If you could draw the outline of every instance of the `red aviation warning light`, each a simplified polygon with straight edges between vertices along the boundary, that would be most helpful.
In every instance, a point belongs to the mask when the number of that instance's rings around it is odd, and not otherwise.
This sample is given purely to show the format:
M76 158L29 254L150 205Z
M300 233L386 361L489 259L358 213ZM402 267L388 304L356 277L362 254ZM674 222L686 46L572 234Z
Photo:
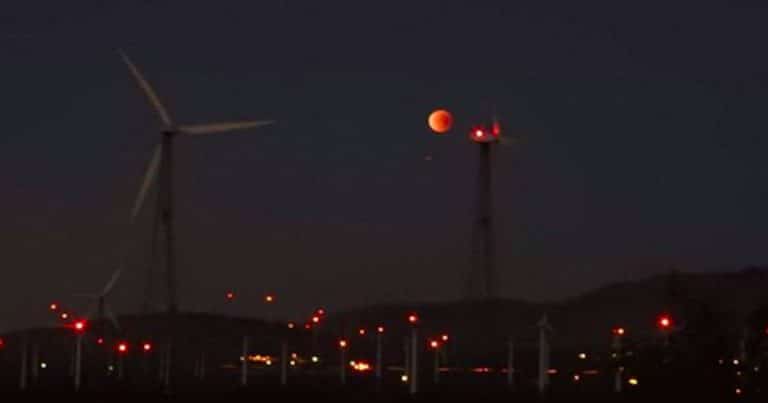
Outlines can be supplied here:
M151 343L147 342L145 342L142 347L144 352L150 352L152 350L152 346Z
M127 353L128 349L128 344L125 342L119 342L117 346L117 351L122 354L123 354Z
M79 320L74 322L73 327L76 332L81 333L85 331L86 327L86 322L83 320Z
M662 330L669 330L672 326L673 322L670 316L665 314L658 317L657 323L658 327Z
M410 314L408 317L408 322L413 325L417 324L419 320L419 317L415 314Z
M229 290L226 294L226 298L229 302L230 301L234 300L235 296L234 292L230 291Z
M498 121L494 119L493 123L492 124L491 132L494 137L499 138L499 137L501 133L501 127Z
M269 294L268 293L265 297L265 301L266 303L270 303L274 302L275 299L273 295Z
M434 349L438 349L440 347L440 343L436 340L431 340L429 344L430 348Z
M377 328L377 332L381 334L382 333L384 333L385 328L382 326L378 326Z
M52 311L57 311L59 307L59 305L58 304L54 302L49 305L49 309Z
M364 336L366 333L366 329L362 328L361 327L358 331L358 332L360 336Z
M344 339L340 339L338 343L340 348L342 349L346 349L348 345L347 341Z
M494 134L494 128L489 129L481 125L479 125L472 128L469 136L472 141L478 143L489 143L494 142L498 140L498 135Z
M625 329L622 327L617 327L612 329L612 333L617 336L623 336L625 333Z

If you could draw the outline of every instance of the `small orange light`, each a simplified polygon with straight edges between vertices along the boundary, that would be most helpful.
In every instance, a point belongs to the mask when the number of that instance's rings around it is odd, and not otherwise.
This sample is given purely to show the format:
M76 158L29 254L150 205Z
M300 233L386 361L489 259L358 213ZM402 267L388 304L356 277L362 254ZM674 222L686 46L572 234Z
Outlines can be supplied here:
M417 315L415 314L410 314L408 317L408 319L409 323L414 324L416 324L417 323L419 319Z
M146 353L147 352L151 351L152 347L153 346L149 343L144 343L143 345L143 349Z
M366 330L364 328L360 328L362 329L359 329L358 333L360 334L358 335L364 336L366 334Z
M293 329L295 326L296 325L292 322L289 322L287 325L289 329Z
M127 352L128 348L127 344L125 343L119 343L117 348L120 353L123 353Z
M265 296L265 302L270 303L274 302L274 296L269 294Z
M65 312L64 312L60 314L60 318L63 320L65 320L69 318L69 314Z
M312 322L316 324L320 322L320 317L318 316L313 316L312 318Z
M619 328L614 328L613 331L614 334L619 336L623 336L625 333L625 329L621 327L617 327Z
M58 310L58 305L55 303L51 303L49 307L51 311L55 311Z
M439 342L435 340L431 340L430 343L430 347L434 349L437 349L439 346Z
M343 339L339 341L339 347L343 349L347 347L348 344L346 340Z
M441 338L443 342L447 342L449 338L450 337L446 334L443 334L441 337Z
M84 321L76 321L74 324L74 328L77 332L81 332L85 330L86 325Z
M378 326L377 328L377 332L380 333L384 333L384 329L385 330L383 326Z

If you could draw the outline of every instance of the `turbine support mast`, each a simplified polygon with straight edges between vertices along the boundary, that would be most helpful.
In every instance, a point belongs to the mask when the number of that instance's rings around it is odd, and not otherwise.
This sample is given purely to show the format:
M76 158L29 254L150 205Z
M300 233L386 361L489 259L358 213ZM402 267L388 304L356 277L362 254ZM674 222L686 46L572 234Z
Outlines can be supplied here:
M471 299L491 299L497 296L497 275L495 267L495 240L492 216L492 179L491 152L492 142L480 142L479 147L476 210L476 216L473 229L472 248L472 265L467 286L467 297Z
M160 188L162 193L161 202L161 218L164 230L165 242L165 269L166 285L167 313L174 314L178 312L176 267L175 266L175 244L174 223L173 200L173 140L176 134L173 130L163 131L162 140L161 184Z

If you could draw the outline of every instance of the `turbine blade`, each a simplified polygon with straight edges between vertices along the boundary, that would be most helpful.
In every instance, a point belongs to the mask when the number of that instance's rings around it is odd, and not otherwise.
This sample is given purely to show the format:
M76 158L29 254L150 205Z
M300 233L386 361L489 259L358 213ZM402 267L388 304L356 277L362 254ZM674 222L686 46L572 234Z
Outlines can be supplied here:
M122 272L122 268L118 268L114 273L104 288L100 296L104 296L108 294L112 289L114 287Z
M111 309L108 304L104 303L104 313L107 318L112 324L116 330L120 330L119 322L118 321L116 316Z
M181 133L193 135L211 134L227 132L231 131L242 130L270 125L276 123L270 120L268 121L252 121L230 122L225 122L208 124L190 125L181 126L179 129Z
M162 156L162 145L158 144L155 148L151 159L149 163L140 189L134 204L131 215L131 223L134 222L142 206L147 193L152 182L156 176L158 171Z
M161 120L167 127L171 127L173 124L169 114L159 99L156 93L149 83L144 77L136 65L131 60L123 50L118 50L123 60L128 67L138 84L145 94L150 104L154 108Z

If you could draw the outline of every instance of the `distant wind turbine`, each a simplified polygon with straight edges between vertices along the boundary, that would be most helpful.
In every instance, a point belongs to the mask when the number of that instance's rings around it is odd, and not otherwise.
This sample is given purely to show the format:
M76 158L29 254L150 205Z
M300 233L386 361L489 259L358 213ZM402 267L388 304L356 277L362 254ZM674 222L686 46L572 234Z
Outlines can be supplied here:
M99 293L91 294L76 294L73 296L84 298L91 299L94 303L89 309L85 319L92 320L95 318L101 323L106 319L110 321L116 330L120 329L117 318L114 313L106 302L107 296L111 293L120 277L123 269L119 269L114 272L112 276Z
M549 388L550 382L549 376L550 362L550 335L552 331L552 327L549 322L547 315L545 314L537 324L539 331L539 354L538 377L538 388L540 394L545 394Z
M191 125L177 125L161 102L154 89L144 77L138 68L129 58L125 52L120 51L122 58L139 86L144 93L151 107L155 110L162 124L160 141L156 146L150 160L141 186L133 207L131 215L131 222L135 221L139 213L153 181L158 180L159 205L161 226L165 237L165 263L167 311L174 314L178 309L174 241L173 208L173 140L179 135L198 135L222 133L255 128L273 124L273 120L225 122Z

